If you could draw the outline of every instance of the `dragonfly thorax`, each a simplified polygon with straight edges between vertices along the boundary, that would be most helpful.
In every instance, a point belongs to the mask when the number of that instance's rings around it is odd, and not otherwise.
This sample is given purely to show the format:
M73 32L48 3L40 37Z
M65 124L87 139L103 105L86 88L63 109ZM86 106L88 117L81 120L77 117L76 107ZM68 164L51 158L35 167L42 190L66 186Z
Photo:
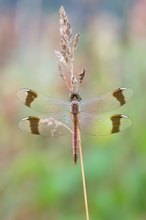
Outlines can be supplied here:
M72 101L71 107L71 111L73 115L78 115L79 113L79 105L78 101Z

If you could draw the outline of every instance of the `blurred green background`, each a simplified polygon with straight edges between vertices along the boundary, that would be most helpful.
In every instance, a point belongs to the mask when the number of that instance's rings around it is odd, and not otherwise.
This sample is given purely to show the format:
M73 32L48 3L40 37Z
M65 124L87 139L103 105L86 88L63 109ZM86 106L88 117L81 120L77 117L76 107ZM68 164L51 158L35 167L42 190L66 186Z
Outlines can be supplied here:
M59 20L58 10L62 4L69 16L74 33L79 32L80 36L79 46L76 54L75 71L79 72L83 66L86 70L86 76L79 94L84 98L92 98L119 87L131 87L134 92L133 98L123 107L116 111L128 115L132 121L132 127L121 133L104 137L91 137L82 136L82 139L90 216L90 220L146 220L146 214L146 113L145 89L146 85L146 0L86 0L82 1L20 0L0 0L0 220L81 220L85 218L80 165L74 167L72 159L71 137L65 137L50 139L24 133L18 129L17 122L22 117L37 114L20 103L16 97L16 90L23 87L33 89L48 96L67 99L69 94L58 73L54 51L59 48L60 41L58 20Z

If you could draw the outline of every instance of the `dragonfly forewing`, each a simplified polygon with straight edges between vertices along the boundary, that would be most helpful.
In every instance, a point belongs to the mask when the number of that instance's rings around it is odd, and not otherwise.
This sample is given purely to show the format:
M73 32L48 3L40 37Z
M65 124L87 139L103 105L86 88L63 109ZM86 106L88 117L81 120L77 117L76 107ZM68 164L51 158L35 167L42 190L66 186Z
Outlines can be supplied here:
M80 108L81 112L92 113L96 113L94 114L101 113L111 111L116 109L123 105L130 99L133 94L133 91L129 88L119 88L102 96L95 98L91 100L87 101L81 103Z
M68 102L62 101L57 99L49 98L46 97L38 94L38 93L33 90L23 88L17 91L17 96L20 100L22 103L36 111L43 113L63 113L69 112L70 108L70 103Z

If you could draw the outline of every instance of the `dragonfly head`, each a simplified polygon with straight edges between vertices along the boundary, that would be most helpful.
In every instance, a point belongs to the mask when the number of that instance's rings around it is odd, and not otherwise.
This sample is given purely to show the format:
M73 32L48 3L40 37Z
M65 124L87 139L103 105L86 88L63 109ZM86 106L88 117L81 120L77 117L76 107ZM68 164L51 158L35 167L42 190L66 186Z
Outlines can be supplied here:
M74 101L81 101L81 98L79 94L77 93L71 93L69 97L69 101L71 102Z

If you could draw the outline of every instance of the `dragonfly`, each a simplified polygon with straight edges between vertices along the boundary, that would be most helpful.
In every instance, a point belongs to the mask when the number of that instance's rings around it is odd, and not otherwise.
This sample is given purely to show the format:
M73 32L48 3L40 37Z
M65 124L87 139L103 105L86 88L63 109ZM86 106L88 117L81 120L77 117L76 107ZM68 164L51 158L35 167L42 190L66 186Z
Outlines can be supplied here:
M129 88L118 88L113 91L101 96L85 101L83 101L79 93L70 93L68 101L64 101L56 99L43 96L39 94L35 91L30 89L22 88L17 91L17 96L22 103L36 111L44 115L40 117L36 116L29 116L24 118L20 120L18 125L20 129L26 132L33 134L45 136L49 137L53 137L65 135L71 133L72 135L72 142L73 156L74 164L77 164L79 142L78 127L82 133L90 135L105 135L119 132L127 128L131 125L131 121L126 115L120 114L104 114L107 112L113 111L126 103L132 97L133 91Z

